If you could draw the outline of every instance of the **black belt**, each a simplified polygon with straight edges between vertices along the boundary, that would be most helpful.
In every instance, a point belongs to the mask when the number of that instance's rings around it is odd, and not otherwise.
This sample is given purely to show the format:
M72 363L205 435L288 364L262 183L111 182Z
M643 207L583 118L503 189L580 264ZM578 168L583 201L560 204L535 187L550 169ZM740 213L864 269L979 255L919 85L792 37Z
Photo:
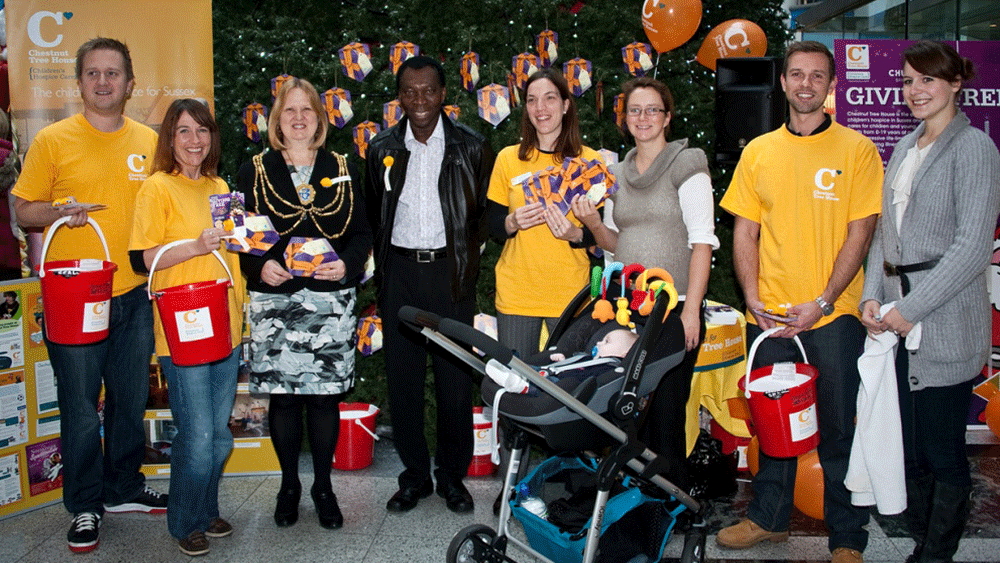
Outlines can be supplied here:
M899 276L900 278L902 293L905 297L910 291L910 283L907 274L931 269L938 264L939 259L934 259L923 262L905 265L893 265L884 261L883 266L884 272L889 276Z
M930 269L937 265L940 259L935 259L913 264L896 266L884 261L882 265L887 276L896 276Z
M414 260L419 263L427 263L442 259L447 256L447 248L433 249L409 249L391 245L390 248L395 254Z

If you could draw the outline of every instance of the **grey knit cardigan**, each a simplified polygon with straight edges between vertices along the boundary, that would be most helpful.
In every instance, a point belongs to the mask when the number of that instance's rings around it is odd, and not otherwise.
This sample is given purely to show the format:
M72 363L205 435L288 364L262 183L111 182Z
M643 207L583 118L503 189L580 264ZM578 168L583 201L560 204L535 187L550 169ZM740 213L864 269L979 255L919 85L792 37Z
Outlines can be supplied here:
M991 313L987 290L987 275L1000 203L1000 155L993 141L982 131L971 126L967 117L959 111L940 135L916 172L900 231L897 235L892 182L908 150L913 147L925 128L924 122L896 144L885 174L881 215L868 257L862 301L873 300L882 303L897 301L896 308L908 322L922 322L922 336L919 349L909 357L909 385L911 390L952 385L975 378L985 363L991 344ZM909 265L939 258L933 269L908 274L912 289L906 297L901 297L898 277L887 276L883 269L883 261L895 265Z

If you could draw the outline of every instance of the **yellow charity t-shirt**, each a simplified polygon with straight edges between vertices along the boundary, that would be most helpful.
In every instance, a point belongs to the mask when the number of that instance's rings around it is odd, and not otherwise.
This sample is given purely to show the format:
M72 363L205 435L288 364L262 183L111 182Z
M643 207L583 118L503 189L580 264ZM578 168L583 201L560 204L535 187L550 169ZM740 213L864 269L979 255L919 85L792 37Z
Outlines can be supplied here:
M91 212L89 216L97 222L107 241L111 261L118 266L113 283L113 295L118 296L144 283L147 277L133 272L127 254L136 194L148 176L156 146L157 136L150 128L125 117L124 124L118 131L107 133L95 129L80 113L43 128L36 136L26 153L24 167L11 193L28 201L51 201L69 196L75 197L78 202L104 204L106 209ZM43 262L87 258L104 258L104 251L99 238L91 227L69 228L64 226L57 229Z
M589 259L585 249L573 249L568 243L553 236L547 225L543 224L519 231L505 242L501 255L496 265L496 309L503 314L542 317L558 317L576 294L589 283ZM508 214L527 203L520 183L532 174L551 166L557 168L562 165L562 159L556 159L550 154L533 151L526 162L518 159L518 145L513 145L502 149L496 158L488 190L488 199L508 208ZM580 156L589 160L602 159L597 152L584 146ZM577 226L582 225L569 211L568 219Z
M157 172L144 183L136 199L135 216L129 250L145 250L181 239L197 239L206 228L212 227L209 195L230 193L224 180L202 176L196 181L179 174L175 175ZM227 273L218 259L211 254L195 257L162 270L158 268L151 273L151 288L155 290L196 282L228 278ZM243 307L246 292L245 284L240 272L238 255L220 247L219 252L233 276L234 287L229 290L229 309L231 341L234 348L242 339ZM154 307L154 330L156 341L156 355L170 356L158 310Z
M826 131L806 137L794 136L785 126L755 139L744 149L730 185L720 204L723 209L760 224L758 295L766 305L799 304L813 300L823 292L830 278L835 260L846 239L849 222L880 213L883 173L881 160L874 144L858 132L833 122ZM834 315L821 317L813 327L818 328L845 314L859 316L858 308L863 286L863 274L860 270L835 303ZM747 314L747 321L755 322L752 315Z

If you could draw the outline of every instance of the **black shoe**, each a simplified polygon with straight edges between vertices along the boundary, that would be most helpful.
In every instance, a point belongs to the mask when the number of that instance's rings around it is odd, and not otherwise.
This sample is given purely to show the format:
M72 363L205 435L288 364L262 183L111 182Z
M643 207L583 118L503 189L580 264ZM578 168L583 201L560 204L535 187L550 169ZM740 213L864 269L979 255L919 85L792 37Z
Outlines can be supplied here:
M82 512L75 515L67 535L68 545L69 549L75 553L83 553L92 551L98 547L99 543L99 529L101 522L101 516L95 512Z
M297 522L298 516L298 509L301 493L301 489L289 489L279 491L277 498L277 502L274 514L274 518L275 522L278 527L288 527L293 525Z
M142 490L130 501L113 505L105 504L105 511L111 513L143 512L153 514L162 514L166 513L168 501L168 494L157 491L145 485Z
M429 477L420 487L402 486L390 499L387 503L386 507L389 512L401 513L406 512L414 508L420 499L430 496L434 489L432 480Z
M311 495L314 501L320 525L324 528L329 529L340 529L343 525L343 517L338 505L336 495L331 491L317 493L313 488Z
M453 512L458 513L467 513L473 511L474 507L474 502L472 496L464 485L461 480L453 481L439 480L437 487L437 494L445 499L447 508Z

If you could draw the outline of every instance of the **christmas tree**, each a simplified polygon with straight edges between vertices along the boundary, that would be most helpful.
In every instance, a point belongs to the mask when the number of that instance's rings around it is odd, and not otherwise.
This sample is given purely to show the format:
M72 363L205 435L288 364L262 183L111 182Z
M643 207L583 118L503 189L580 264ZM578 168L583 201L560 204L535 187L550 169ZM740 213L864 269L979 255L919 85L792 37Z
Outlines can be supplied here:
M558 66L578 56L591 62L591 87L576 100L585 144L597 149L606 148L623 156L629 147L614 122L613 99L630 77L622 60L622 47L634 42L648 42L641 24L642 1L484 0L480 2L396 0L390 3L314 0L213 1L217 117L222 130L223 155L220 174L231 182L240 164L267 146L251 142L243 131L242 108L255 102L271 107L270 79L285 73L307 79L321 92L336 86L351 91L353 117L342 130L331 126L326 148L348 155L362 169L363 163L353 147L352 128L363 121L383 122L383 104L395 100L395 79L389 67L390 48L403 40L418 45L421 53L441 60L447 74L447 103L460 107L459 121L486 135L495 150L519 142L520 107L495 127L478 116L477 95L462 88L459 69L462 56L469 51L479 53L480 77L477 89L492 83L506 86L513 58L524 52L537 53L537 35L546 29L558 33ZM704 38L717 24L735 18L750 19L763 29L768 39L767 55L780 56L789 37L780 0L704 0L701 20L695 36L682 46L654 57L655 67L649 72L670 86L677 104L670 138L688 138L691 146L704 148L712 163L714 95L714 72L693 60ZM714 255L708 297L735 306L742 305L731 269L731 217L717 209L717 234L723 245ZM385 391L380 353L358 361L356 387L351 398L384 406ZM353 41L367 45L373 69L361 82L343 74L337 51ZM500 247L490 242L480 281L479 307L482 312L493 313L493 267ZM712 169L717 201L728 186L731 169ZM358 301L372 303L374 290L369 286Z

